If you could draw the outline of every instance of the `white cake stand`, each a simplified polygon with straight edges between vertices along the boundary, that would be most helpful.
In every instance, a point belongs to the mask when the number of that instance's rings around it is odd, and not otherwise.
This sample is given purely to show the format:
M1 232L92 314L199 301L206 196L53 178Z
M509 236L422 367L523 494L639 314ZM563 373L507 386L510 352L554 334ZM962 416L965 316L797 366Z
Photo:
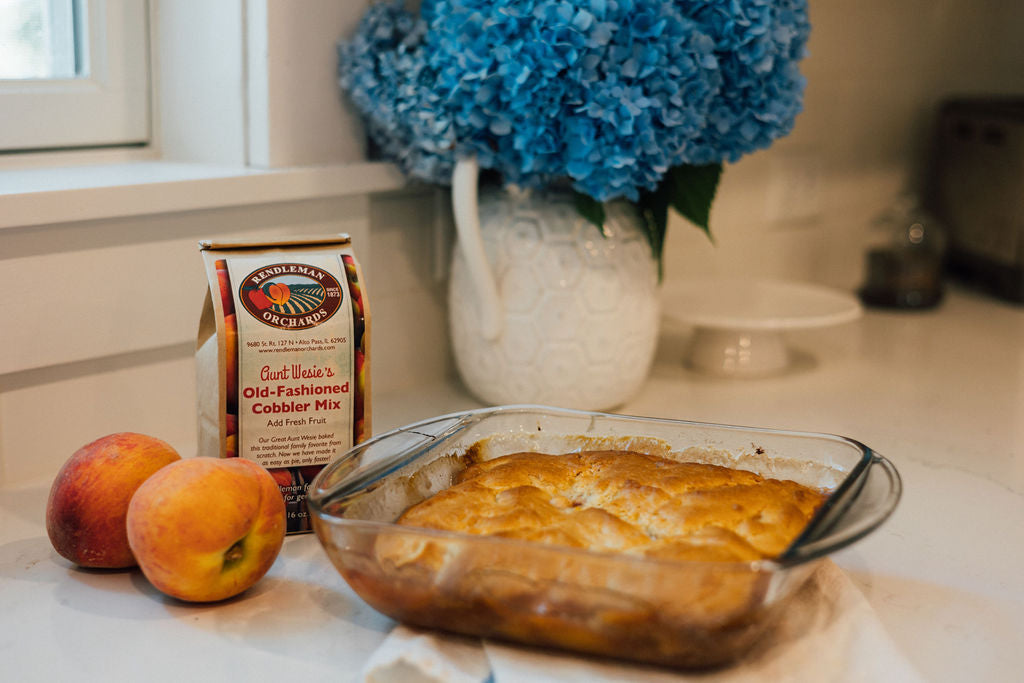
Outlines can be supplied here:
M853 321L862 315L862 306L852 294L808 283L764 280L715 279L675 283L663 291L663 312L668 320L695 327L686 358L687 363L693 370L722 376L755 377L780 373L790 366L792 355L785 342L784 333L791 330L829 326Z

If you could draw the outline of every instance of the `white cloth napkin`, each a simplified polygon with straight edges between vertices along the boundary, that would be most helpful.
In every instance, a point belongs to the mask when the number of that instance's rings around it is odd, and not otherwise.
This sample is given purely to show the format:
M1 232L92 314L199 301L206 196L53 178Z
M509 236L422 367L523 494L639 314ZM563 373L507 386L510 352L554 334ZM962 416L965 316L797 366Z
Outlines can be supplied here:
M730 667L709 672L689 673L558 653L488 641L479 641L398 625L371 658L363 672L367 683L427 682L482 683L492 676L494 683L616 683L626 680L638 683L751 683L765 681L850 683L879 680L895 683L915 683L923 680L896 647L862 593L836 565L827 559L794 597L776 627L745 657Z
M480 641L440 632L423 630L400 625L396 627L373 653L363 669L363 682L368 683L479 683L489 678L491 669Z

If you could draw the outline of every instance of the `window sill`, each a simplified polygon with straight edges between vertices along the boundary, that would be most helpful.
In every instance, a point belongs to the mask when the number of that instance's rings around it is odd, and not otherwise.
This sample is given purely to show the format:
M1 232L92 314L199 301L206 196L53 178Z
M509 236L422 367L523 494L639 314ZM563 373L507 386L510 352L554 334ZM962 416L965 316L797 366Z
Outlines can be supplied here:
M132 162L98 165L0 170L0 229L224 207L373 193L403 188L406 180L393 164L372 162L278 169L256 169L161 161L136 161Z

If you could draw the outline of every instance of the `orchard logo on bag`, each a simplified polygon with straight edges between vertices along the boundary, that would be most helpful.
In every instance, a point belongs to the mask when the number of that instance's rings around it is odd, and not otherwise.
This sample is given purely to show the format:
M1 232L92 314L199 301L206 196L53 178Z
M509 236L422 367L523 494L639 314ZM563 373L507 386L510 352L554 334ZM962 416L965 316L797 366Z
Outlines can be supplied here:
M301 330L317 326L329 319L336 313L343 300L343 289L333 275L315 266L299 263L280 263L259 268L245 277L238 291L240 301L249 314L261 322L271 327L287 330Z

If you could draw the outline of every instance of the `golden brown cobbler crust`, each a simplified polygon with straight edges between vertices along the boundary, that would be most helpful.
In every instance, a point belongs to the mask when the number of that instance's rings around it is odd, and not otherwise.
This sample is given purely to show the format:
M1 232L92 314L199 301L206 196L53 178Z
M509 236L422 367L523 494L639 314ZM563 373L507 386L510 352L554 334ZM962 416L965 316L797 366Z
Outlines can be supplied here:
M647 454L624 451L589 451L563 455L517 453L473 464L462 473L454 485L408 509L397 522L405 525L534 541L547 544L678 560L747 561L778 556L797 536L826 498L824 493L790 481L767 479L751 472L712 465L681 462Z

